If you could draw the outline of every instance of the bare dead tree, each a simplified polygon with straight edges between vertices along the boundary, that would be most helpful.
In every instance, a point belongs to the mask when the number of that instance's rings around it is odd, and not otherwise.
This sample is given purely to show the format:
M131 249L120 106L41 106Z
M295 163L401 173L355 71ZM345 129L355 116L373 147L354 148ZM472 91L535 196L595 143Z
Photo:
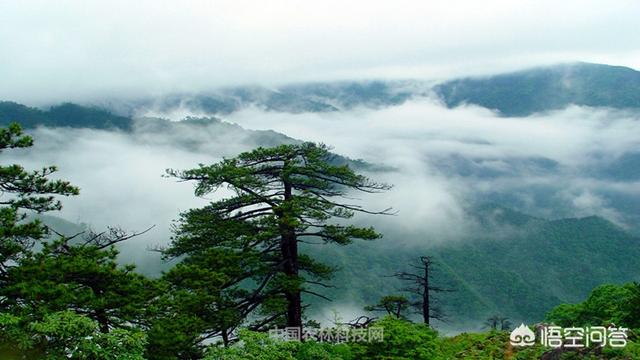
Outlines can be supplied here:
M432 285L431 281L432 271L434 264L432 257L428 256L421 256L419 260L421 264L415 265L408 265L420 271L415 273L409 272L397 272L394 276L399 279L410 284L402 290L414 295L417 299L411 302L411 306L415 308L417 313L421 314L426 325L430 325L430 320L435 319L441 321L446 321L446 317L438 303L438 299L433 296L433 293L450 292L455 290Z

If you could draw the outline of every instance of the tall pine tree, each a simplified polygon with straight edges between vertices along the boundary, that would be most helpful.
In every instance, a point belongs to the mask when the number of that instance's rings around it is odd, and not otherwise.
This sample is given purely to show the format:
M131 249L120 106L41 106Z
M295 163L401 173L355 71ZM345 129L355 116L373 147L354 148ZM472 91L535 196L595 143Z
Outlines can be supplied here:
M390 210L370 211L357 204L347 203L348 195L354 191L374 193L389 189L390 185L374 182L355 172L346 165L337 165L327 146L310 143L255 149L212 165L201 165L197 168L184 171L168 170L168 174L183 181L196 182L195 195L204 196L225 188L232 194L199 209L193 209L181 215L172 244L166 251L167 256L200 256L215 248L218 256L224 256L224 251L243 256L243 271L230 275L221 288L250 289L236 300L236 308L241 316L245 317L255 309L254 315L262 315L259 322L253 316L253 325L263 325L280 317L289 327L301 327L303 322L303 306L301 297L303 293L325 297L311 288L315 285L323 286L333 270L309 256L299 251L299 244L314 238L323 243L348 244L354 239L374 240L382 236L372 228L340 224L337 220L350 218L357 212L373 214L388 214Z

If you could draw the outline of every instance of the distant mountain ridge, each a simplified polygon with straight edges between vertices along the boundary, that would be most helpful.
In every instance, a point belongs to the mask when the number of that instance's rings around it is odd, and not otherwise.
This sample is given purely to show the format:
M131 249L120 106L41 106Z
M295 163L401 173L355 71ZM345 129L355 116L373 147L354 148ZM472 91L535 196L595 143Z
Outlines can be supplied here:
M528 69L515 72L482 77L472 77L456 79L435 84L431 82L418 80L379 81L348 81L286 85L275 88L255 86L242 86L197 93L179 93L149 98L111 100L89 106L67 103L53 106L48 109L38 109L7 101L0 101L0 125L19 120L26 127L44 126L131 130L133 118L144 116L162 117L173 112L186 113L206 117L225 116L249 107L253 107L267 111L291 113L346 111L357 107L378 108L400 105L412 99L437 97L449 108L471 104L494 110L502 116L527 116L537 113L563 109L573 104L585 106L640 110L640 72L626 67L586 63L571 63Z
M535 113L562 109L572 104L594 107L607 107L619 109L640 109L640 72L627 67L587 63L573 63L529 69L511 73L485 77L465 78L445 82L435 86L434 90L449 108L465 104L472 104L495 110L505 116L527 116Z
M435 84L429 81L415 80L373 81L347 81L286 85L274 88L250 86L221 89L215 91L190 94L176 94L109 105L130 115L147 111L170 112L180 109L210 115L226 115L250 107L270 111L292 113L346 111L357 107L378 108L400 105L412 99L438 97L446 106L451 108L464 104L472 104L495 110L502 116L526 116L536 113L563 109L571 105L625 109L640 109L640 72L627 67L577 62L532 68L510 73L499 74L483 77L470 77L450 80Z
M190 94L173 94L152 98L110 101L95 105L84 105L65 103L45 109L30 107L10 101L0 101L0 126L16 120L28 129L38 126L86 128L131 131L134 119L144 117L158 117L163 118L162 114L168 114L178 110L200 117L221 117L249 107L254 107L267 111L293 113L316 112L329 112L347 110L360 106L375 108L398 105L415 96L425 96L428 90L418 82L396 81L391 82L376 81L344 82L288 85L275 89L253 86L229 88L209 92ZM157 116L148 114L161 114Z
M414 97L426 96L431 91L427 83L420 81L373 81L344 81L320 83L293 84L272 88L257 86L242 86L195 93L176 93L158 97L124 101L112 101L103 105L119 113L130 116L143 115L149 113L170 113L177 110L189 111L195 114L216 115L227 115L252 106L265 111L292 113L303 113L308 112L317 113L349 110L358 107L378 108L399 105Z
M69 103L53 106L46 110L39 109L8 101L0 101L0 126L5 126L12 122L18 122L25 128L34 128L38 126L84 128L114 130L131 130L133 121L130 117L121 116L113 113L109 110L101 108L85 106Z
M218 154L222 156L234 156L241 152L250 150L256 147L272 147L284 144L295 144L303 141L272 130L256 130L246 129L236 124L223 121L214 117L188 117L178 121L172 121L160 118L134 118L116 115L102 108L82 106L68 103L52 107L47 111L11 102L0 102L0 126L5 126L14 121L19 123L26 129L32 129L41 126L53 128L65 127L70 128L109 131L120 131L133 137L137 142L159 145L167 145L194 152L201 151ZM331 161L337 164L348 164L356 169L386 171L392 169L388 166L371 164L359 159L352 159L334 153Z

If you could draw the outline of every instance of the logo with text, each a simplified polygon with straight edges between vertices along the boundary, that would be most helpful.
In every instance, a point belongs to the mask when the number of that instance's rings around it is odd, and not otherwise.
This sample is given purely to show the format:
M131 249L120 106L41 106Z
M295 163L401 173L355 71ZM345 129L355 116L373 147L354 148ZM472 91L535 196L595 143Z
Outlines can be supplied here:
M565 328L557 326L543 325L537 326L539 343L546 347L557 348L561 347L570 348L581 348L596 345L603 347L608 346L616 348L625 347L627 344L627 328L611 326L569 327ZM536 333L523 323L511 332L510 337L510 343L514 346L531 346L535 344L536 340Z

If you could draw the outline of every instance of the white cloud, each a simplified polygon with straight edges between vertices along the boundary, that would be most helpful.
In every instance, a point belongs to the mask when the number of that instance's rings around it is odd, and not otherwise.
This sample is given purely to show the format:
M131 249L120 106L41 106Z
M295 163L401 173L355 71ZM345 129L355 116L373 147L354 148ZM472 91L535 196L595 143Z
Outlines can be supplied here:
M54 101L95 99L107 96L133 96L184 90L194 91L222 86L249 83L270 84L297 81L363 78L394 78L401 77L440 78L464 74L496 72L535 64L575 60L598 61L640 67L640 39L635 35L640 4L634 1L517 1L496 0L479 2L459 1L396 1L392 2L344 1L303 2L295 1L193 1L181 2L155 1L121 1L99 2L75 1L8 1L0 1L0 43L2 88L0 98L36 104Z
M335 147L335 151L348 156L395 167L396 171L370 174L374 179L394 184L392 191L381 194L357 196L371 209L378 210L392 206L400 213L391 217L357 217L358 221L373 224L382 231L393 236L392 241L443 241L467 238L477 228L465 210L470 203L494 193L505 194L517 198L524 211L532 211L541 216L574 216L601 215L622 225L628 221L627 214L619 212L606 197L607 192L633 199L639 196L637 183L589 177L588 170L604 158L610 161L625 152L637 150L639 143L640 121L631 113L575 107L545 115L526 118L501 118L485 109L469 107L450 110L426 99L379 110L361 108L346 112L293 114L269 112L249 109L232 114L228 119L251 129L273 129L300 139L324 142ZM142 130L129 134L89 130L39 129L34 132L37 146L27 151L12 151L3 153L4 162L18 161L31 169L54 163L61 169L59 176L81 187L81 196L64 200L65 207L60 215L70 221L90 223L98 229L111 225L119 225L128 230L141 230L156 223L157 228L129 245L138 250L169 242L171 221L177 218L179 212L205 204L206 200L194 198L192 185L161 177L166 168L188 169L201 163L214 163L222 156L250 149L253 145L237 135L222 134L219 130L199 128L191 134L185 129L168 133L155 133ZM464 174L457 170L455 161L471 161L475 166L495 172L491 177L472 172ZM551 171L540 170L526 159L546 158L558 165ZM554 204L541 203L532 189L543 189ZM126 251L125 259L146 259L137 251ZM178 145L184 139L194 140L188 151Z
M375 176L396 185L395 189L386 194L371 197L370 201L379 208L391 203L402 214L396 229L415 233L422 232L448 238L465 237L468 233L467 218L463 211L468 202L490 193L503 193L520 198L528 207L520 210L533 210L542 215L584 216L597 214L622 225L626 216L618 213L596 193L604 191L638 195L628 183L602 179L594 180L588 173L596 165L613 161L624 153L638 148L640 128L638 114L612 110L574 107L552 113L524 118L501 118L483 108L465 107L449 110L434 102L425 99L379 110L365 109L336 113L302 114L266 113L251 109L232 114L226 119L249 128L276 130L297 138L330 143L338 153L399 168L398 172ZM563 194L562 209L545 209L543 204L536 204L529 190L537 187L544 188L550 197L557 192ZM456 159L472 162L486 171L499 174L487 177L474 173L462 175L457 170L447 171L449 167L459 166ZM552 172L541 169L536 159L546 159L557 167ZM591 201L580 194L591 194Z

